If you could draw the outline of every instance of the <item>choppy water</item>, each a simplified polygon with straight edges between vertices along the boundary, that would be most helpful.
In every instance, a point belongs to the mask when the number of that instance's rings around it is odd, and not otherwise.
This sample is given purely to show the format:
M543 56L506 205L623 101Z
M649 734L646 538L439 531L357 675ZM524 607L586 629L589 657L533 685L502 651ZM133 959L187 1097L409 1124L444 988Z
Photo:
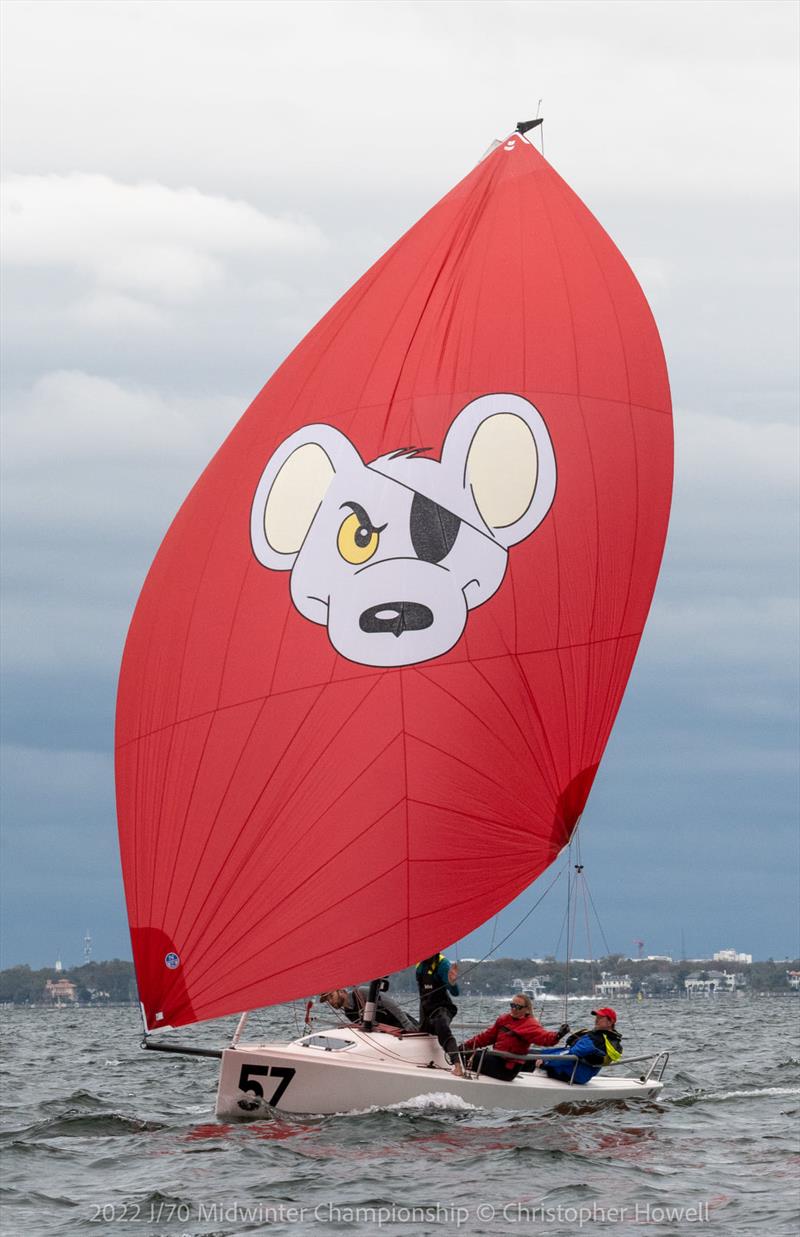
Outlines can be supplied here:
M799 1000L731 996L624 1006L620 1023L629 1056L667 1046L673 1052L664 1097L658 1104L624 1104L529 1115L474 1110L445 1100L339 1117L274 1119L237 1127L217 1123L213 1114L217 1061L140 1052L136 1010L3 1010L5 1048L2 1073L3 1204L0 1231L5 1237L72 1234L154 1237L159 1234L224 1237L255 1232L322 1237L327 1233L479 1234L674 1233L793 1235L798 1232ZM182 1032L179 1038L221 1047L233 1027L229 1021ZM278 1009L269 1016L274 1035L295 1038L294 1014ZM478 1020L478 1003L463 1002L467 1021ZM480 1012L489 1022L501 1006L484 1003ZM561 1020L546 1007L545 1021Z

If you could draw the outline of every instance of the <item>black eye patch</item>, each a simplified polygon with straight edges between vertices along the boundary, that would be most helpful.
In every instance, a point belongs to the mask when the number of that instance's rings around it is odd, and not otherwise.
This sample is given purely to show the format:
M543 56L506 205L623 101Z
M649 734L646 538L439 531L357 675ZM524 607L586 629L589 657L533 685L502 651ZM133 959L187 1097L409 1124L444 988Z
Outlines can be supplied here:
M455 543L461 523L459 518L444 508L419 493L415 493L412 503L410 517L410 534L415 554L422 560L436 564L449 553Z

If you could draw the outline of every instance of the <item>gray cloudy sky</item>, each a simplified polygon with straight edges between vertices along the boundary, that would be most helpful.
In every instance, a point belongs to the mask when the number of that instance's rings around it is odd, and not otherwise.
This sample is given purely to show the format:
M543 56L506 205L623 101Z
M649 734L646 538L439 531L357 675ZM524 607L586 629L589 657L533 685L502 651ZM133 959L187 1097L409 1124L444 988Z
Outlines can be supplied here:
M208 458L286 353L363 270L543 98L546 155L608 229L637 272L657 316L669 362L676 416L676 490L668 548L649 628L582 827L587 872L611 948L679 953L682 932L690 956L730 945L761 957L797 955L797 381L798 6L788 2L412 2L94 3L6 0L3 9L3 668L4 964L79 961L87 928L99 957L130 956L115 836L112 745L116 675L128 622L146 570L170 519ZM564 904L541 909L506 947L512 954L549 952L555 944ZM534 899L530 893L501 917L500 936ZM471 954L488 942L488 929L460 945Z

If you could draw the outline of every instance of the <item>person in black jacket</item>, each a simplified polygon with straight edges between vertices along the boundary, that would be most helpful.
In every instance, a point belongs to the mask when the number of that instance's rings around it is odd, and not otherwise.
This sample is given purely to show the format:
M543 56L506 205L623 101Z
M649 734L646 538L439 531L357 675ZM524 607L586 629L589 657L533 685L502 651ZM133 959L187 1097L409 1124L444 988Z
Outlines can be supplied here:
M356 987L351 990L345 989L337 989L322 993L319 998L320 1002L344 1014L351 1023L359 1022L363 1016L363 1010L368 997L368 987ZM383 993L378 993L375 1022L409 1031L418 1031L417 1023L402 1010L400 1006Z
M459 996L458 979L458 965L450 962L443 954L437 953L421 961L416 968L416 976L420 997L420 1029L436 1037L448 1058L453 1064L453 1072L458 1076L463 1076L463 1068L457 1055L458 1045L449 1025L457 1013L457 1008L449 996Z

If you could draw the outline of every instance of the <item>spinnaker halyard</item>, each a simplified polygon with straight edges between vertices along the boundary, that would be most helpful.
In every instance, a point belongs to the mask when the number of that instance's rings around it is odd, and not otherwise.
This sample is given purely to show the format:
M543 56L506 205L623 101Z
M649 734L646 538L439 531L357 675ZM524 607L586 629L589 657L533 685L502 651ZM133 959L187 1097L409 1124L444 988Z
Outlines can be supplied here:
M387 252L305 337L256 398L187 497L155 558L132 620L120 674L116 745L119 833L136 972L147 1029L185 1025L399 970L476 928L534 881L567 845L585 804L622 697L650 605L665 540L672 479L672 423L667 373L656 326L636 278L601 226L522 133L513 133Z

